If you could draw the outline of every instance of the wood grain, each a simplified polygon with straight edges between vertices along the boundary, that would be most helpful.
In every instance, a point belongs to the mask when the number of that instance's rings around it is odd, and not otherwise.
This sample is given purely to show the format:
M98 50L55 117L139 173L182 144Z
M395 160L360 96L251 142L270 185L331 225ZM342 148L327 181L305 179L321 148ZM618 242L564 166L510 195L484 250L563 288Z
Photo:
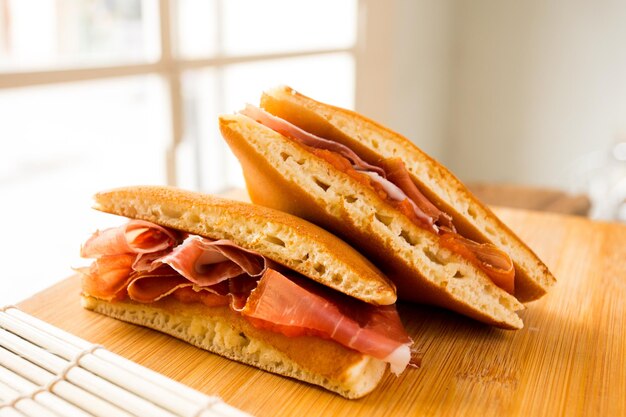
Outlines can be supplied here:
M350 401L309 385L274 375L218 357L156 332L117 321L82 309L79 304L79 283L76 277L69 278L19 304L23 310L57 326L206 393L219 395L230 404L258 416L289 415L321 416L338 414L372 416L405 415L428 416L626 416L626 312L624 306L626 295L626 225L593 222L580 218L518 210L498 209L497 213L540 255L558 279L556 287L543 299L529 304L521 314L526 328L514 332L495 329L446 311L431 307L401 304L399 309L408 331L424 353L423 368L408 370L399 377L388 375L373 393L361 400Z

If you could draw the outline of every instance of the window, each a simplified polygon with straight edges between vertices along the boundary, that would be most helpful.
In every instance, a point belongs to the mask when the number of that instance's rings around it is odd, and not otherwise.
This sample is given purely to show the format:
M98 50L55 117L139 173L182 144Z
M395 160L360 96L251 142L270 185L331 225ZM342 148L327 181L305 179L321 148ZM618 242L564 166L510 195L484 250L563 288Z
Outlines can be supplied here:
M329 0L295 4L286 0L259 2L248 0L177 1L159 0L0 0L0 190L3 202L0 217L0 228L9 239L2 239L0 249L5 267L0 304L17 301L38 289L73 273L70 268L86 264L78 258L79 244L96 228L119 223L114 217L107 220L89 208L91 195L100 189L131 184L173 184L209 192L218 192L243 185L239 167L217 130L217 114L237 111L246 102L257 102L262 90L282 83L340 105L352 106L354 101L357 0L336 3Z

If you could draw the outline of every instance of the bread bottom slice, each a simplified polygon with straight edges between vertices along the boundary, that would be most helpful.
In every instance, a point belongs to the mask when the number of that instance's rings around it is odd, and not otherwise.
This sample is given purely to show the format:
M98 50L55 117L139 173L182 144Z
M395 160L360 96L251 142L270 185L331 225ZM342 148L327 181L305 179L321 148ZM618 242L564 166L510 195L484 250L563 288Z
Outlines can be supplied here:
M195 346L236 361L278 374L320 386L350 399L360 398L372 391L381 380L387 366L385 362L344 347L333 341L311 336L289 337L254 327L243 317L226 306L220 307L209 307L199 303L183 303L175 299L166 298L150 304L144 304L131 301L106 301L82 294L81 301L83 307L104 315L157 330L185 341Z

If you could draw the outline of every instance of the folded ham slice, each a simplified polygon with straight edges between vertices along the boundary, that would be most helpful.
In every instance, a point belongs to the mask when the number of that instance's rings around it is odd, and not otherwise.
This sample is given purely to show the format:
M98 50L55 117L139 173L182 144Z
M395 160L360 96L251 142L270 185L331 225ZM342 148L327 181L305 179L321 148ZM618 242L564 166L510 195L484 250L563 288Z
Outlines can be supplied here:
M504 290L512 294L514 293L514 283L515 269L514 264L511 258L494 245L490 243L484 243L480 244L465 238L457 233L444 230L440 239L441 245L451 250L461 254L467 259L483 270L495 284Z
M313 335L332 339L345 346L390 363L392 372L399 375L411 360L410 346L412 342L404 330L396 310L395 306L373 306L332 291L325 287L318 286L296 277L290 279L270 268L262 277L257 288L253 290L242 312L255 326L280 332L288 336Z
M383 167L387 175L388 180L400 188L404 194L405 198L407 198L419 207L419 212L423 213L426 221L429 227L434 227L435 231L439 232L439 227L445 227L454 230L451 217L447 214L439 209L431 202L424 195L417 187L410 177L410 175L403 162L400 158L389 158L382 161Z
M230 278L244 274L254 277L259 277L267 268L268 260L264 257L255 252L246 250L237 246L233 242L226 240L210 241L199 236L189 236L183 242L169 253L154 262L166 264L170 266L191 282L199 286L209 286Z
M240 113L257 121L275 131L293 139L304 145L335 152L348 159L357 170L375 172L384 177L384 170L363 160L352 150L348 147L340 143L319 137L308 132L255 106L249 104Z
M144 303L149 303L157 301L171 294L180 289L191 287L195 285L168 266L163 266L154 270L132 275L126 288L127 294L132 300Z
M122 253L123 254L100 256L88 267L76 269L82 276L82 286L84 291L96 297L110 301L116 298L119 293L124 291L131 277L133 270L132 266L135 258L135 255Z
M94 233L81 248L81 256L87 258L95 258L103 256L125 253L141 254L158 252L173 247L178 240L177 233L150 222L139 220L131 220L123 226L108 229Z
M95 233L84 245L82 251L84 257L96 258L91 267L79 269L83 274L83 288L86 293L99 298L110 300L127 297L137 302L150 303L172 296L183 302L201 302L210 306L229 305L232 310L242 315L255 326L292 337L311 335L331 339L349 348L390 363L392 372L399 374L410 364L419 364L411 358L411 340L406 333L394 306L373 306L296 275L287 276L275 269L276 265L259 253L244 249L227 240L212 241L203 237L190 235L181 241L176 232L147 222L135 223ZM169 248L164 249L165 241Z

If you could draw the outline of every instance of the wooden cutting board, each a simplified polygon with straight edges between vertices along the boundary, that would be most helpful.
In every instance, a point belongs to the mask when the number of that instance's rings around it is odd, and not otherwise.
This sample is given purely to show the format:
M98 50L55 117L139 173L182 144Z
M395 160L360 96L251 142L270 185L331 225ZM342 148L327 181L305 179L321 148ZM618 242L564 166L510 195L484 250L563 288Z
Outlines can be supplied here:
M79 279L71 277L21 303L20 308L48 322L208 394L217 394L230 404L257 416L291 415L306 416L340 415L357 416L411 415L420 416L626 416L626 225L593 222L580 218L516 210L498 209L498 213L543 259L559 280L555 288L543 299L529 304L521 314L526 326L520 331L503 331L486 326L452 313L425 306L400 305L399 309L408 331L424 353L422 369L408 369L399 378L389 374L374 392L361 400L347 400L316 387L267 373L216 356L156 332L120 322L82 309L79 304Z

